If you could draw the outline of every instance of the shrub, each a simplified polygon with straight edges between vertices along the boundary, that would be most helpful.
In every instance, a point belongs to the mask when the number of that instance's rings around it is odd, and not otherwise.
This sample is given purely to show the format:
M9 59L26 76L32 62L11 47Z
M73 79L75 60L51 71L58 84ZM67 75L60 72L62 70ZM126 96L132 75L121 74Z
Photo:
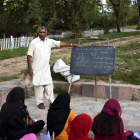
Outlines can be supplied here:
M139 30L140 28L140 24L137 25L137 30Z
M133 80L133 84L138 85L140 85L140 77L137 78Z
M61 89L60 87L56 87L55 89L54 87L54 94L60 94L62 92L67 92L67 89Z

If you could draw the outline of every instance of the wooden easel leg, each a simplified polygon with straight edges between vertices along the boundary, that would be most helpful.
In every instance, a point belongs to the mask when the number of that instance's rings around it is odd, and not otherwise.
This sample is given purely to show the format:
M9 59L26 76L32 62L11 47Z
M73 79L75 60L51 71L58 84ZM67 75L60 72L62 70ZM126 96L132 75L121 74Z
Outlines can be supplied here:
M111 76L109 76L110 88L110 100L112 98L111 87Z
M96 75L95 78L95 95L96 99L95 99L97 102L97 84Z
M73 73L71 76L71 79L68 92L70 95L71 85L72 85Z

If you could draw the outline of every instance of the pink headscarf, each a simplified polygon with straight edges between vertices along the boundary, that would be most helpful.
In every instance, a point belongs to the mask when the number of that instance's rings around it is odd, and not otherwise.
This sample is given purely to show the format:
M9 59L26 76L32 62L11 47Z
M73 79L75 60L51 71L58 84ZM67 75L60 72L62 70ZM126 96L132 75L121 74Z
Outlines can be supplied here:
M116 131L114 136L110 137L105 137L105 138L101 136L95 136L95 140L127 140L127 139L124 132L124 127L123 122L121 116L122 111L119 103L116 99L109 99L105 104L102 110L102 112L103 112L110 115L114 116L118 116L120 121L120 133L122 134L120 134Z
M77 115L71 123L70 133L69 136L68 140L93 140L92 138L88 138L88 134L90 130L91 126L93 122L90 116L84 113L83 114Z

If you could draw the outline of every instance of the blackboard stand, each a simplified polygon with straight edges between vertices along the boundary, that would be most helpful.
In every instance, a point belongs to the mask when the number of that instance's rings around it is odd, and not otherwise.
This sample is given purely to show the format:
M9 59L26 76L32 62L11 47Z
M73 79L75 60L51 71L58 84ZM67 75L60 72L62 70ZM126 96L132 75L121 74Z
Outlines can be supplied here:
M95 78L95 93L94 91L96 99L95 99L97 102L97 84L96 75Z
M109 80L110 86L110 98L112 98L111 89L111 76L109 76Z
M79 46L80 45L80 41L83 40L107 40L107 44L109 47L109 39L107 38L96 38L92 37L94 38L79 38L78 45ZM95 97L96 102L97 100L97 80L95 75L95 91L94 89ZM72 73L71 78L71 79L69 87L68 93L70 93L72 83L73 75ZM110 98L112 98L111 89L111 76L109 76L110 90ZM94 45L95 47L95 43L94 41Z
M71 84L72 86L73 73L71 76L70 86L69 87L68 93L70 94Z

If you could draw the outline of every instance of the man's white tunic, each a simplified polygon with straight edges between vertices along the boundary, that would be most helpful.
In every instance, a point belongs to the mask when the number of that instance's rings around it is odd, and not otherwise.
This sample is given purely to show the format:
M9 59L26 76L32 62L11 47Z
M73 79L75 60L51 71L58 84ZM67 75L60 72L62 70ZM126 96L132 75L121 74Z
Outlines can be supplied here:
M33 85L37 86L42 85L46 85L51 83L52 81L51 73L50 70L50 66L49 64L51 52L51 48L56 47L60 47L60 41L56 41L52 39L46 39L43 41L38 37L31 41L31 42L29 46L29 47L27 55L28 55L32 56L32 61L33 77Z

